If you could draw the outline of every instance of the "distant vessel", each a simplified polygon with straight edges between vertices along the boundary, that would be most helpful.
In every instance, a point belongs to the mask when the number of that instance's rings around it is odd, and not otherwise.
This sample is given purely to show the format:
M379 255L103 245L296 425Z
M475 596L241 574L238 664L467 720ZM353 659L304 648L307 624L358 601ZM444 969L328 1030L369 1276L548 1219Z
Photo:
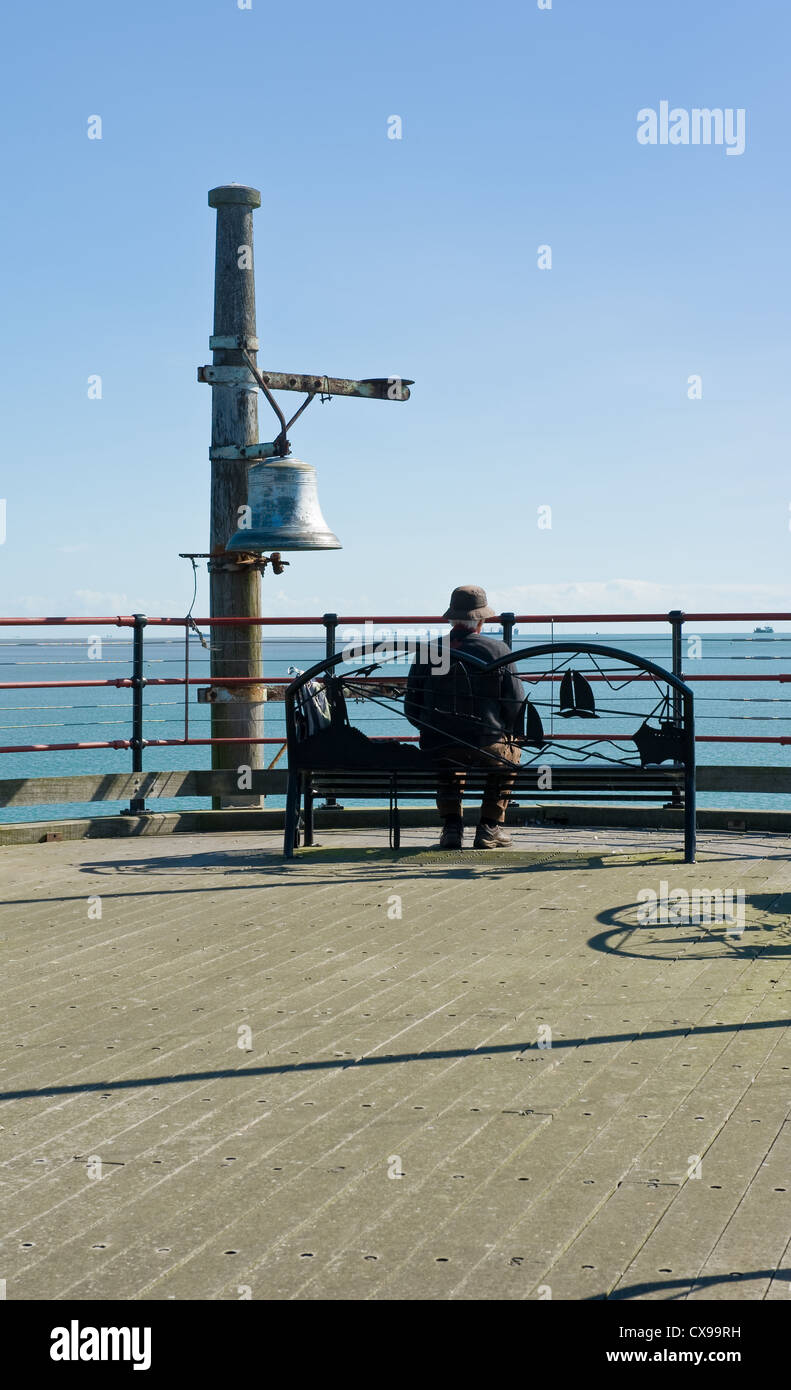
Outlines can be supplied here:
M753 629L754 634L773 634L775 629L770 625L764 625L762 626L758 626Z

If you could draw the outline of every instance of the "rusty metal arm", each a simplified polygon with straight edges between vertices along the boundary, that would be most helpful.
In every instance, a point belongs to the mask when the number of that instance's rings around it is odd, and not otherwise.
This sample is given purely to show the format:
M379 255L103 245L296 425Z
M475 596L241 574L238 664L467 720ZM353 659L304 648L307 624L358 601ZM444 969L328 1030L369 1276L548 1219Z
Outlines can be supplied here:
M410 398L409 386L414 384L413 380L396 377L355 380L320 376L298 375L261 371L260 376L271 390L286 390L333 396L361 397L374 399L406 401Z
M263 381L267 391L282 390L301 392L312 395L359 397L384 400L405 401L410 398L409 387L415 382L411 379L396 377L355 380L302 374L297 375L256 370L253 373L260 386ZM244 369L208 365L198 368L198 380L210 384L227 384L246 374Z

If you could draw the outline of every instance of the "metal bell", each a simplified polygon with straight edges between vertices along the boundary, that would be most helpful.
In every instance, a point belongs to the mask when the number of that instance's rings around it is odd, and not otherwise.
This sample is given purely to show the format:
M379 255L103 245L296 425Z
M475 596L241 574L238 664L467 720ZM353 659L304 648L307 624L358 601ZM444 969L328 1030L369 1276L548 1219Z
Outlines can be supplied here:
M262 461L251 466L248 477L248 501L251 525L236 532L226 546L227 551L260 553L276 551L331 549L341 548L341 543L328 528L321 512L318 500L315 468L304 462L288 456Z

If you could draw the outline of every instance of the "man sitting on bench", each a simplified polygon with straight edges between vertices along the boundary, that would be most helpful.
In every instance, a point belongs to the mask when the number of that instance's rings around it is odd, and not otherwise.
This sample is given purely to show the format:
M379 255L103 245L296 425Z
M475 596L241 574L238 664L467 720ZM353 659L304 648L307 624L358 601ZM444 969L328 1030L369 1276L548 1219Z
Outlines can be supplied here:
M450 663L443 661L436 666L416 662L409 672L405 705L406 716L420 731L420 746L439 766L437 808L443 823L439 845L440 849L461 849L463 841L462 800L466 778L465 767L489 767L473 848L492 849L509 845L512 840L504 828L505 814L516 773L510 769L520 761L521 749L514 736L521 731L525 697L523 688L510 665L491 673L474 669L476 664L452 659L454 653L466 653L487 663L509 652L504 642L480 632L484 621L496 617L482 588L465 584L454 589L445 615L454 625L448 638Z

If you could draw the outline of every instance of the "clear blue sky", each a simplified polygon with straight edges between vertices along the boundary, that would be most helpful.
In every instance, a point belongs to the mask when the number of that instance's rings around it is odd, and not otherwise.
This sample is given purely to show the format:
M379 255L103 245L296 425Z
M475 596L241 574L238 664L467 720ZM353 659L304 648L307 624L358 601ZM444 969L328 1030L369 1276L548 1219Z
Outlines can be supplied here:
M214 219L205 195L219 182L253 183L264 195L254 223L261 366L275 370L415 377L411 402L316 401L291 435L295 453L317 466L323 512L344 550L295 556L284 577L264 580L265 612L439 612L455 582L481 582L497 607L527 610L790 608L788 59L791 12L775 0L554 0L550 11L529 0L272 5L263 0L139 0L134 4L40 0L8 9L4 20L3 421L7 538L0 550L3 613L185 612L192 578L178 551L208 548L210 388L196 384L196 366L210 360ZM670 106L746 109L746 151L734 158L720 146L642 146L636 139L638 110ZM88 400L88 377L102 375L103 400ZM539 245L552 245L552 270L537 269ZM702 376L703 399L687 399L689 375ZM402 117L403 139L387 139L388 116ZM102 117L102 141L86 138L89 116ZM272 438L272 418L261 400L261 438ZM538 529L538 506L552 507L552 529ZM206 574L195 612L207 612Z

